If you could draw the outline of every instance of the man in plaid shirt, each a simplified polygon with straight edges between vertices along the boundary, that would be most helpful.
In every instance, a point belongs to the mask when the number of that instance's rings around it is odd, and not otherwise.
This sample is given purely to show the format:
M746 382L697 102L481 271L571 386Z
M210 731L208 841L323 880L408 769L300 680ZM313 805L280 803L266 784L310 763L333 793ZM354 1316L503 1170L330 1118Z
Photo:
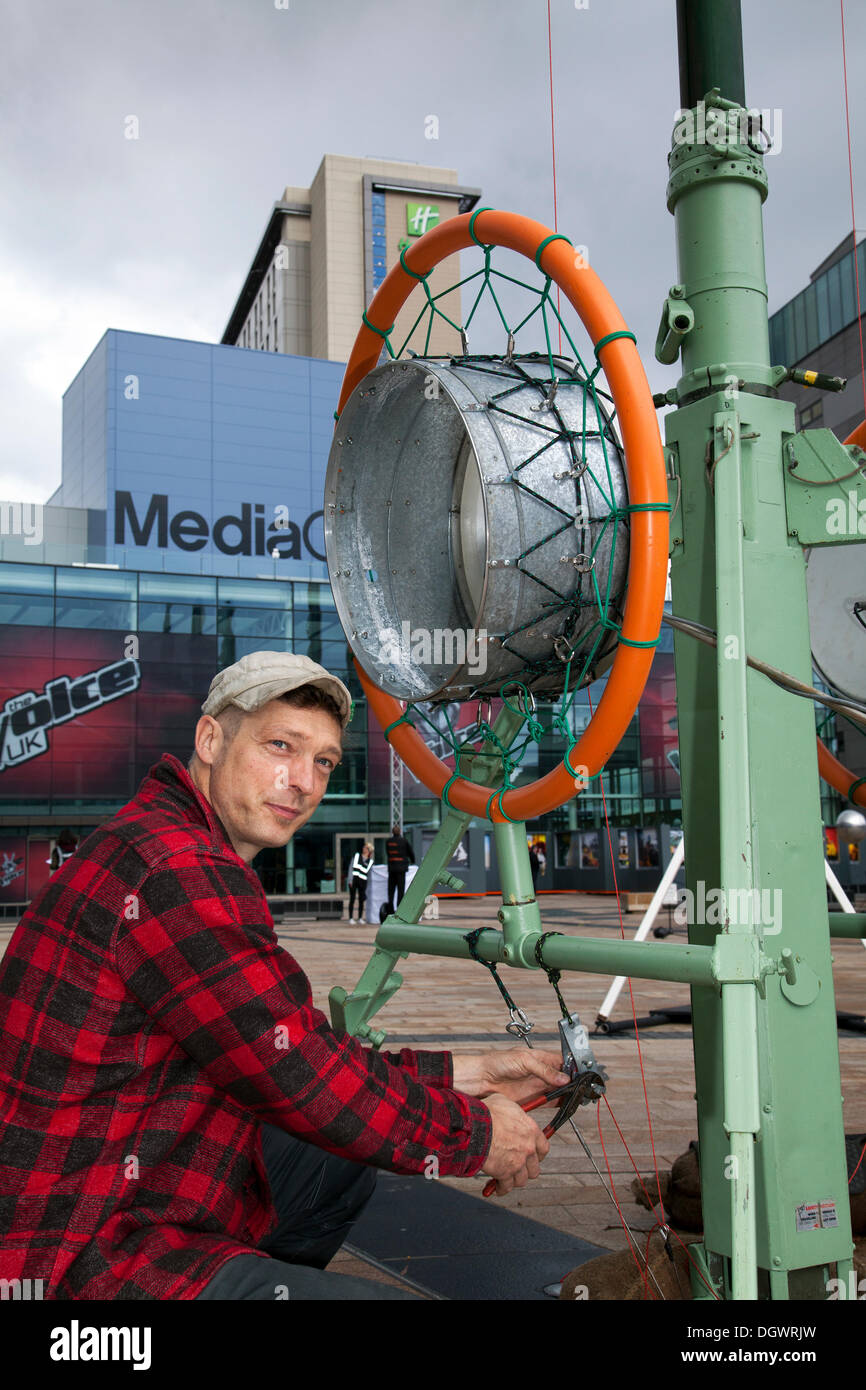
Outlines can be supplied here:
M373 1190L376 1168L416 1175L434 1153L442 1175L491 1174L502 1193L536 1176L549 1144L517 1102L565 1079L555 1054L517 1050L458 1058L442 1052L379 1053L334 1030L312 1001L309 982L295 959L279 946L261 885L249 865L263 846L283 846L312 815L342 754L341 736L352 707L346 686L304 656L260 651L215 676L195 732L195 752L188 769L169 754L151 769L133 800L89 837L50 880L21 919L0 965L0 1279L42 1279L48 1299L405 1298L385 1286L324 1272Z

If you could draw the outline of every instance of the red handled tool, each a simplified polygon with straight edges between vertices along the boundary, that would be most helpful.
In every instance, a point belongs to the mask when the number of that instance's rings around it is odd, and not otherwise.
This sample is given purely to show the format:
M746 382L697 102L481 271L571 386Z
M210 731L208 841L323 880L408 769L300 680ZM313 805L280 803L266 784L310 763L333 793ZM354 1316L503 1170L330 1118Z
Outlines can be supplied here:
M528 1113L547 1104L558 1101L558 1107L553 1119L542 1131L548 1140L563 1124L571 1118L579 1107L587 1098L587 1092L591 1092L591 1098L596 1099L604 1090L604 1081L597 1071L587 1070L580 1073L572 1080L564 1085L549 1090L527 1101L520 1103L522 1109ZM483 1197L489 1197L494 1193L498 1179L492 1178L483 1188Z

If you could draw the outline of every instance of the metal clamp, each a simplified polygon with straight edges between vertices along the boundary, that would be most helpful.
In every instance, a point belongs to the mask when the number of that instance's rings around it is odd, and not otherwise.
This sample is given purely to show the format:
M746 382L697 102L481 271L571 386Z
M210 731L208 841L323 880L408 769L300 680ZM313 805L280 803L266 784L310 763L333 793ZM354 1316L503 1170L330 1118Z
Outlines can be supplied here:
M584 553L581 553L576 556L561 556L561 562L572 564L579 573L583 574L590 573L595 565L595 556Z

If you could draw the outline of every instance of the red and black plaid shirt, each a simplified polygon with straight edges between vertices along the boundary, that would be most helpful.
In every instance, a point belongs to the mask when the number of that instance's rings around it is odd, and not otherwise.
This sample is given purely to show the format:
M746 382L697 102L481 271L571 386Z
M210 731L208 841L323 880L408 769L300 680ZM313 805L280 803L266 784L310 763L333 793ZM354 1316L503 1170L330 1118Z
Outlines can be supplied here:
M308 979L294 958L279 946L260 882L234 850L219 819L177 759L167 754L149 773L134 799L95 833L50 880L20 921L0 965L0 1278L42 1278L47 1298L193 1299L229 1257L254 1250L277 1224L261 1156L260 1123L269 1122L324 1150L399 1173L422 1173L428 1156L436 1153L441 1174L472 1175L480 1169L489 1147L492 1121L485 1105L451 1090L453 1074L449 1053L379 1054L333 1028L313 1004Z

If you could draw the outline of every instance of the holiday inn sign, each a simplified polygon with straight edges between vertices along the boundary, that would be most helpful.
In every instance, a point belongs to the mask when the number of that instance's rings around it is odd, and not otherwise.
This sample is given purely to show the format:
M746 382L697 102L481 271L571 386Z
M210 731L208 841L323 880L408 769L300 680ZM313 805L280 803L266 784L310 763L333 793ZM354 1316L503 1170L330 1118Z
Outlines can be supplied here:
M406 207L407 231L410 236L420 236L430 229L438 224L440 219L438 206L421 203L408 202Z

